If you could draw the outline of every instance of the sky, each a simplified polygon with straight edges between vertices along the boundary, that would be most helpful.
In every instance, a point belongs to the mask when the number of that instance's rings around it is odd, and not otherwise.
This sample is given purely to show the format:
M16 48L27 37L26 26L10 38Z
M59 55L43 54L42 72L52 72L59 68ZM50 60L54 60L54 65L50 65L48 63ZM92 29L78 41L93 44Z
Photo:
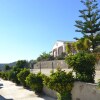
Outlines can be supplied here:
M74 26L75 24L75 20L78 20L79 18L78 16L80 15L79 10L84 8L82 4L81 5L80 0L0 0L0 63L10 63L19 60L35 60L38 56L44 52L48 52L47 53L51 51L54 44L57 40L72 41L74 41L73 37L80 37L83 35L80 33L75 32L76 27ZM97 0L99 4L100 4L100 0Z

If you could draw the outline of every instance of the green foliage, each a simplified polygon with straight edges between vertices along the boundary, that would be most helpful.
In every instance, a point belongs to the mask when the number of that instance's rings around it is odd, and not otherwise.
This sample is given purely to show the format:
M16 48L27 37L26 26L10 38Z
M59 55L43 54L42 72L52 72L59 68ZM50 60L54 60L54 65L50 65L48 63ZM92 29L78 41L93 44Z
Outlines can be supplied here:
M40 55L37 59L37 61L45 61L54 60L54 57L50 55L50 53L43 52L42 55Z
M71 93L65 93L67 92L60 94L61 93L57 93L57 100L72 100L71 95Z
M28 62L25 60L19 60L18 62L17 60L16 67L21 68L29 68Z
M100 16L99 12L100 12L98 9L98 4L96 0L81 0L81 1L85 7L85 9L81 10L79 10L79 11L81 15L78 17L82 18L82 20L78 20L76 21L76 25L75 26L79 29L75 31L77 32L81 32L84 36L86 36L91 40L92 48L93 50L95 47L96 42L94 38L94 37L96 33L96 32L100 31Z
M66 49L67 53L71 53L72 51L71 44L69 43L66 44Z
M7 72L0 72L0 77L5 80L7 80Z
M61 55L58 56L54 59L59 60L65 60L66 53L62 52Z
M10 70L8 73L8 80L13 81L14 83L15 79L15 74L13 70Z
M6 71L11 69L9 65L5 65L4 68L5 72Z
M69 66L73 68L73 69L76 73L76 79L80 81L88 82L92 82L93 83L94 82L95 70L95 64L96 60L94 55L92 54L87 53L83 52L80 52L74 55L71 55L67 57L66 56L66 61L69 65Z
M25 81L26 77L30 74L30 70L25 68L21 70L17 75L17 77L21 84L25 87L26 87L26 82Z
M62 99L59 99L61 97L58 97L58 99L59 100L67 100L68 99L63 99L63 98L67 96L68 93L69 95L71 91L73 86L74 78L72 74L72 72L66 73L67 72L60 70L62 69L58 69L56 72L51 74L50 77L44 75L43 80L44 85L45 85L49 88L58 92L62 97L61 96ZM69 98L68 100L71 100Z
M23 71L25 71L25 69L21 69L22 68L14 67L11 70L7 72L7 79L10 80L16 83L16 84L19 84L22 83L25 79L23 80L23 77L25 77L26 74L22 74L22 76L19 75L19 77L18 76L19 73L23 72ZM27 70L29 71L28 69L26 69ZM20 80L21 79L21 81ZM19 79L18 79L19 78Z
M20 82L17 77L17 75L21 70L21 69L17 67L13 67L13 68L10 72L9 70L8 76L9 80L10 80L16 83L16 84L20 84Z
M10 80L16 83L16 84L20 84L20 81L18 79L17 74L20 73L20 72L25 66L26 68L28 63L25 61L18 61L16 65L17 66L13 66L12 69L8 70L10 71L0 72L0 77L6 80ZM6 69L9 69L8 65L6 65ZM25 75L23 76L21 76L21 78L25 77ZM24 80L25 80L25 79L24 78ZM23 81L23 80L22 79L22 81Z
M84 40L83 44L85 48L85 50L90 50L91 44L90 40L88 38L84 38Z
M87 37L82 38L79 39L75 42L71 43L67 43L66 46L66 50L68 54L75 54L76 52L85 51L90 52L91 42Z
M76 51L80 51L83 50L83 42L80 40L79 40L75 43Z
M42 92L43 84L42 74L41 73L35 74L30 73L26 78L26 83L31 89L37 93L41 93Z
M80 39L75 42L75 45L76 51L80 52L78 51L90 51L91 43L89 39L87 38L82 38Z
M71 43L67 43L66 46L66 50L67 54L74 54L76 51L75 42Z

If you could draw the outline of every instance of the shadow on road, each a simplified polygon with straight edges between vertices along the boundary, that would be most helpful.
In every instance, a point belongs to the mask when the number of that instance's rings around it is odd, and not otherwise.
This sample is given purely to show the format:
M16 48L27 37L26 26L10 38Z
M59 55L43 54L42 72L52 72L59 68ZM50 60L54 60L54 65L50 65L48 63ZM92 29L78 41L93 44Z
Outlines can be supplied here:
M0 100L14 100L12 99L7 99L0 95Z
M3 88L3 84L1 82L0 85L0 89ZM1 99L0 98L0 100L1 100Z
M40 94L36 93L38 96L39 97L43 98L45 100L58 100L55 98L51 98L53 97L48 96L44 93Z

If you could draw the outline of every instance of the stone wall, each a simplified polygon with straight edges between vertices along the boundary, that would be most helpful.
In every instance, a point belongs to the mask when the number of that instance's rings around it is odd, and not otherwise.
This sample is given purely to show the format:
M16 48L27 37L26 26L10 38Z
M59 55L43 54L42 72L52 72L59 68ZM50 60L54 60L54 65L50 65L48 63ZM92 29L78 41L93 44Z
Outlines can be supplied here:
M68 66L65 62L64 60L54 60L50 61L44 61L36 63L33 68L40 68L41 66L42 70L44 68L50 68L50 69L59 67L64 68L68 68Z
M81 82L76 82L75 81L74 86L71 92L72 94L72 100L100 100L100 90L97 86L96 84L87 83ZM51 90L46 87L43 88L44 93L54 98L57 98L56 93L56 92Z
M36 63L33 67L37 69L37 68L39 69L42 68L40 69L46 68L50 68L50 69L59 67L64 68L68 68L68 66L65 62L64 60L54 60L50 61L44 61ZM100 70L100 60L95 66L97 70Z

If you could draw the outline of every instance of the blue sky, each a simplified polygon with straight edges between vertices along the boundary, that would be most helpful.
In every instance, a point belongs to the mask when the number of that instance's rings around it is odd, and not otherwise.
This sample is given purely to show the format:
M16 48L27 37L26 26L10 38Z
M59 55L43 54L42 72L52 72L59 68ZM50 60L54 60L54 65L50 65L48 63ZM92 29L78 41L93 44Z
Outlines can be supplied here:
M81 33L76 33L75 30L76 28L74 27L75 23L75 20L79 19L79 9L83 9L83 5L80 2L80 0L0 0L0 63L8 63L19 60L24 59L28 60L35 59L43 52L45 51L47 52L51 51L53 46L56 41L56 40L60 40L73 41L73 38L76 37L80 37L82 36ZM100 3L100 0L98 0L98 3Z

